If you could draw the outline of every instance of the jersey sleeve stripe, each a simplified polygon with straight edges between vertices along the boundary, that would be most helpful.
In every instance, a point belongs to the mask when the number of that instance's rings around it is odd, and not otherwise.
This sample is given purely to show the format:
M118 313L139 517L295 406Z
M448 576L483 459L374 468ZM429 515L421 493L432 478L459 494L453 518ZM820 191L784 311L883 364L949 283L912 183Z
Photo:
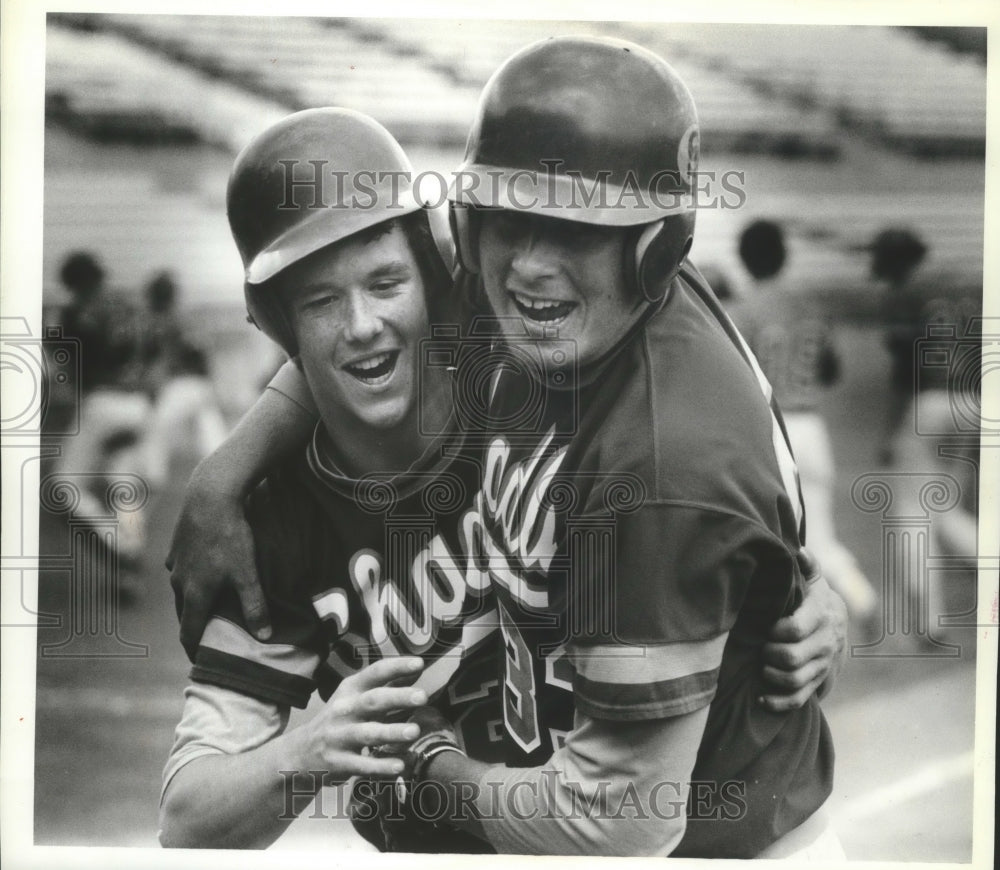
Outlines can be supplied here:
M199 649L209 649L228 654L288 675L311 680L319 663L319 657L299 647L288 644L262 642L256 639L241 627L224 618L214 617L210 621L202 637Z
M569 657L578 674L584 679L597 683L636 685L665 682L712 670L719 667L729 632L723 632L716 637L703 641L637 645L615 644L598 644L594 645L572 644L569 648Z
M647 683L640 685L591 681L577 673L573 680L574 699L577 711L594 718L628 721L637 721L681 715L695 711L710 703L715 695L719 672L719 668L691 674L676 679Z
M291 674L245 658L202 646L198 651L195 663L191 671L191 679L227 688L252 697L282 705L305 708L315 687L314 680Z

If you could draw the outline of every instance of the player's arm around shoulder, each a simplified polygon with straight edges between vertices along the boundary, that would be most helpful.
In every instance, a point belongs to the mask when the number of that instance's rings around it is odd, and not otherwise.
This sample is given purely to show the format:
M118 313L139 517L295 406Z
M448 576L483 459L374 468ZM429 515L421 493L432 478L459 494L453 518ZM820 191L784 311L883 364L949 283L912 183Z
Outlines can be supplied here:
M305 445L317 419L300 372L288 362L222 445L200 462L189 481L166 561L180 624L180 639L193 662L198 644L212 614L213 601L226 589L232 588L239 597L246 623L255 636L266 640L271 634L270 617L256 566L253 535L245 516L246 498L271 467Z

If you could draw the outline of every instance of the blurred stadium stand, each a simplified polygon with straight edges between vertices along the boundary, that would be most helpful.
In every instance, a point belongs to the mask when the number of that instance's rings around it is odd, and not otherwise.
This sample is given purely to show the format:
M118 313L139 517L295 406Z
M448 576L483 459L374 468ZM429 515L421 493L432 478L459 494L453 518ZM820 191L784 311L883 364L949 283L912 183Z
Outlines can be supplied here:
M68 250L90 246L105 258L114 284L137 290L155 268L177 270L187 306L241 303L240 267L224 221L224 180L232 156L251 136L288 111L316 105L343 105L370 113L386 124L410 151L417 169L446 171L458 163L480 87L499 63L519 47L551 34L603 34L632 39L668 57L691 86L702 120L703 168L745 167L747 200L743 209L702 209L694 257L735 270L735 238L748 220L766 216L788 222L791 276L806 292L837 293L862 304L839 309L872 314L865 247L878 229L900 221L920 231L931 245L924 273L956 291L978 293L982 278L982 179L985 144L985 67L973 35L948 40L950 31L923 34L918 28L668 25L630 23L78 14L49 15L47 51L47 134L45 273L48 301L58 303L57 266Z
M691 61L684 47L671 41L665 53L694 93L705 139L717 150L784 152L827 156L837 153L830 133L832 124L819 113L787 107L758 96L752 88L703 64ZM518 49L548 35L598 35L631 36L626 27L612 22L457 21L435 20L415 22L386 19L364 23L362 36L405 48L452 79L455 85L471 89L474 98L493 71Z
M189 65L153 51L114 32L53 24L47 29L46 106L48 118L91 139L111 143L154 144L204 142L232 151L244 145L246 139L287 113L287 107L224 80L210 78Z
M677 25L669 28L669 38L654 39L650 44L669 57L673 44L685 50L691 57L752 85L759 93L822 112L845 129L860 132L895 149L923 155L984 155L985 67L978 59L920 39L914 31L870 26L813 26L742 25L736 28L705 25Z

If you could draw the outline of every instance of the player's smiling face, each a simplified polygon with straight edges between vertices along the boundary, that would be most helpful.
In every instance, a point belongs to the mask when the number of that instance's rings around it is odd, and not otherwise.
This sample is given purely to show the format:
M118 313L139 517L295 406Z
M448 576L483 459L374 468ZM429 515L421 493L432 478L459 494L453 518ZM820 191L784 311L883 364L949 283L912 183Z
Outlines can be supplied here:
M495 210L483 212L480 236L480 263L486 294L495 313L502 318L518 318L529 336L537 339L554 338L573 341L578 365L596 360L623 337L635 315L637 302L627 290L623 268L626 231L513 211ZM512 338L523 340L524 332L509 331Z
M322 417L348 414L363 425L383 430L400 424L414 408L417 400L416 368L419 343L429 330L423 279L403 230L396 226L381 235L348 239L315 253L282 273L281 282L290 299L290 317L299 347L301 365Z

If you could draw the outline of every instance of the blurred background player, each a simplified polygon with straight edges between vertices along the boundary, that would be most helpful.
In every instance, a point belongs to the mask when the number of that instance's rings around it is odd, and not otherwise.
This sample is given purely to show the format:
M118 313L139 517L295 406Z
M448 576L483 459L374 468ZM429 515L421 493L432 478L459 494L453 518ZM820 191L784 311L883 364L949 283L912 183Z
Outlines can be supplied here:
M152 406L146 390L142 352L142 330L139 312L126 296L106 289L104 269L94 255L80 250L66 257L59 274L70 301L61 310L60 321L64 336L81 341L81 399L79 432L67 439L56 472L72 476L80 491L77 517L106 517L111 511L96 494L96 488L108 475L129 473L147 478L144 441ZM145 548L145 515L141 509L124 514L118 526L116 544L120 567L136 567Z
M178 287L170 271L162 271L153 276L144 291L147 307L143 321L142 352L146 386L152 396L154 404L145 444L149 479L154 486L162 486L170 471L172 462L181 452L201 460L223 441L228 431L210 375L207 353L187 336L184 324L177 312Z
M843 596L854 618L864 621L874 616L878 598L852 553L837 538L833 513L834 457L827 426L820 410L821 392L839 380L841 363L832 339L832 326L822 318L814 301L786 285L781 276L787 257L784 231L777 222L759 219L745 228L739 239L739 256L750 278L748 290L728 306L729 312L752 349L778 400L796 462L807 516L807 542L832 586Z
M947 365L922 365L918 355L922 342L928 341L934 326L943 327L961 340L970 322L967 301L950 293L947 286L918 287L914 278L929 249L917 232L902 225L882 229L870 244L872 277L884 287L883 312L886 345L891 357L887 412L879 455L881 462L914 472L939 472L957 481L960 495L957 505L936 515L931 526L934 553L964 561L967 569L973 569L978 549L978 483L979 453L978 438L958 423L963 413L979 419L981 354L971 341L948 341L954 357ZM927 585L929 601L921 601L917 573L911 570L906 576L911 607L927 607L931 626L939 630L938 616L954 612L952 592L967 593L975 575L970 572L963 575L935 579ZM903 496L914 500L912 505L897 504L898 511L920 515L921 508L913 492Z
M885 344L891 358L891 364L885 424L878 456L883 463L892 464L895 458L893 442L913 400L915 388L916 342L925 335L924 301L912 286L912 278L928 252L927 246L915 232L905 227L890 227L878 233L870 245L872 278L884 286L883 317L886 325Z

